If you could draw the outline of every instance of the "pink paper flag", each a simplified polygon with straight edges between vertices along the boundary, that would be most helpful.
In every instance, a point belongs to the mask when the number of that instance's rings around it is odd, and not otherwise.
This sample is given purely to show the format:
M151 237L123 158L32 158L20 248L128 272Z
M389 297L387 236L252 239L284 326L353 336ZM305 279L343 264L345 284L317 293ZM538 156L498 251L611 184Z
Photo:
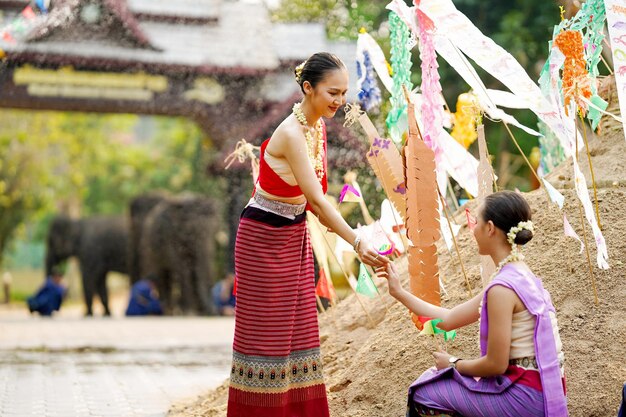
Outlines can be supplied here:
M579 253L582 253L585 247L583 242L573 228L569 222L565 214L564 215L564 231L565 235L574 238L580 242L581 246L581 248Z
M345 184L342 190L339 198L339 202L359 202L361 199L361 194L352 186L348 184Z

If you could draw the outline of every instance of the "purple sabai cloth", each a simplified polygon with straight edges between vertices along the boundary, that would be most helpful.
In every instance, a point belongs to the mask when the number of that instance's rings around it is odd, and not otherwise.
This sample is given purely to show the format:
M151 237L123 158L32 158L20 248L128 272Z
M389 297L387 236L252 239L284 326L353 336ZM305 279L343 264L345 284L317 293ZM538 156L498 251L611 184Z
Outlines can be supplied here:
M549 293L543 287L541 281L528 270L521 270L508 263L487 287L484 294L483 305L481 313L480 332L481 338L480 343L482 356L486 355L488 335L487 291L495 285L501 285L513 290L536 320L534 335L535 354L541 377L544 399L545 417L568 417L566 400L563 390L562 380L551 321L549 312L555 312Z

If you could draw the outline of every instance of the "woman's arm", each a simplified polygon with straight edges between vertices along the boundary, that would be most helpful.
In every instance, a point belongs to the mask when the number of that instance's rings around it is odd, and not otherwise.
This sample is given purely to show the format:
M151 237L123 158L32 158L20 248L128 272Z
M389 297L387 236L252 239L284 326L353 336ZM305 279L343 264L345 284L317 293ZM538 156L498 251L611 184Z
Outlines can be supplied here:
M488 309L488 342L486 355L477 359L461 360L456 363L456 368L458 372L464 375L482 377L490 377L504 374L509 364L509 358L512 328L512 318L517 296L513 291L497 284L489 290L487 295ZM438 369L448 366L447 359L448 355L444 353L435 354Z
M276 135L281 136L283 154L290 166L298 185L305 196L314 213L319 217L321 223L331 229L349 243L354 243L357 237L356 233L326 199L316 174L308 159L306 140L301 131L290 132L287 128ZM386 257L378 255L376 251L366 242L362 241L358 246L357 251L362 261L373 267L385 266L389 262Z
M478 311L483 294L482 292L471 299L451 309L441 307L433 305L417 297L406 290L402 286L394 264L390 263L386 268L380 268L376 270L377 277L387 278L389 285L389 293L408 308L409 310L418 315L442 319L442 321L436 326L442 330L449 331L470 324L478 320L479 316Z

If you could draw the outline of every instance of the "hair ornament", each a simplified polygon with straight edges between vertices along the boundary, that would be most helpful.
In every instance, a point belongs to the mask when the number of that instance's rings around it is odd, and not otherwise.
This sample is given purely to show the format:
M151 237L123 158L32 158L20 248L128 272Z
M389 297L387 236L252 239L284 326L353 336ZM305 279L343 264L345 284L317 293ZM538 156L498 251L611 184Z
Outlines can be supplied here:
M297 82L300 83L301 83L301 78L303 69L307 61L303 61L302 63L298 65L295 69L295 77Z
M519 232L522 230L527 230L531 232L532 233L534 233L534 229L532 221L528 220L530 221L520 222L519 222L517 226L512 227L507 234L507 240L512 246L516 246L515 241L518 231Z

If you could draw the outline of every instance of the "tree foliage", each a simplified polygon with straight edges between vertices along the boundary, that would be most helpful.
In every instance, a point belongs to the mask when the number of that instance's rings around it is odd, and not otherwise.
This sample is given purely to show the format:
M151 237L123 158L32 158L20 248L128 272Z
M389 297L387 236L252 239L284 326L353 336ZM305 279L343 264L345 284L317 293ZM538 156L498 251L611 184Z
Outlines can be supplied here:
M159 189L176 193L187 191L218 195L221 189L220 179L208 179L204 174L204 170L213 152L212 145L193 122L184 119L166 118L142 118L132 115L102 115L73 113L10 111L2 110L0 114L0 235L0 265L8 243L26 222L31 221L36 225L32 238L41 240L47 228L47 222L54 213L61 212L77 215L124 213L130 199L139 194Z

